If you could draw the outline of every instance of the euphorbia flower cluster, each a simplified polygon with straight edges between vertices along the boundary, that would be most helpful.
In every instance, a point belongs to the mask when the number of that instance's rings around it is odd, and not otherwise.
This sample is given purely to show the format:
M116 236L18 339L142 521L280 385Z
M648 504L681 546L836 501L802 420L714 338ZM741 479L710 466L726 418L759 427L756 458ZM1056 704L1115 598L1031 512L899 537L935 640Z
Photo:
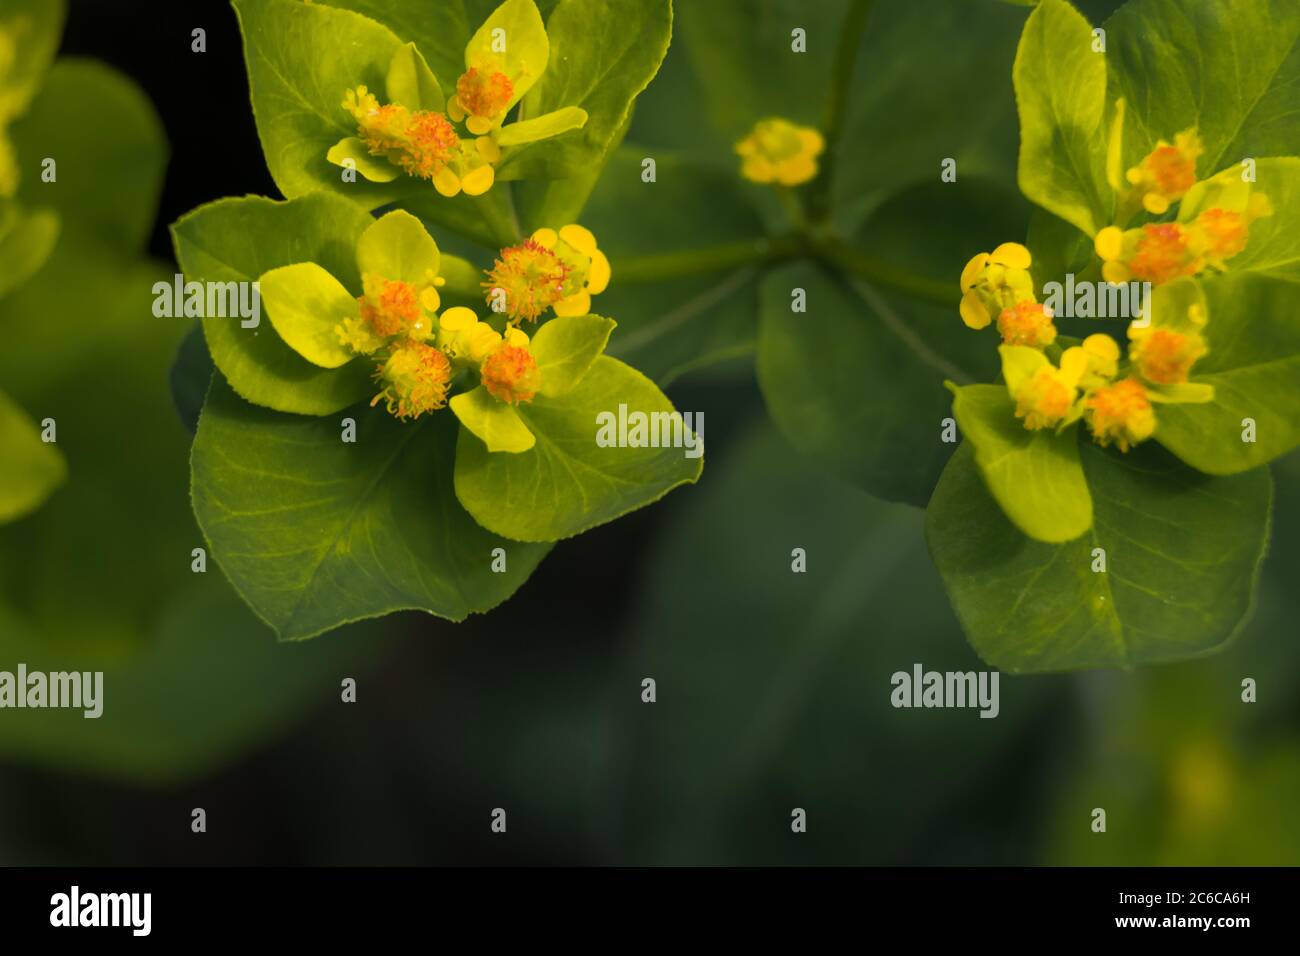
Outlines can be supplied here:
M385 103L363 84L343 92L342 106L356 125L356 135L344 138L329 151L328 160L342 166L350 160L367 180L388 183L402 174L429 181L442 196L483 195L493 186L504 149L552 137L584 125L588 114L578 107L567 107L502 128L505 118L544 73L549 57L549 42L535 0L507 0L488 17L465 47L465 71L456 79L454 92L449 99L417 48L411 43L396 52L388 72Z

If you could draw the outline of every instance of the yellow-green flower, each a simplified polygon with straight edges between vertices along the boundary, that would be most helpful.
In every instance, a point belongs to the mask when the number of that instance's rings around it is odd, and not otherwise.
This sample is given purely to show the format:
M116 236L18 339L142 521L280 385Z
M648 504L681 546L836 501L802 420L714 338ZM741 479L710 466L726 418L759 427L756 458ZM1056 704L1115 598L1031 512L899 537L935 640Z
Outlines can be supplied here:
M960 280L962 295L959 310L963 322L970 328L982 329L988 326L995 315L1000 316L1006 309L1013 309L1022 302L1036 303L1033 280L1028 270L1031 264L1031 255L1024 245L1009 242L1000 245L990 253L980 253L970 259L964 268Z
M1156 427L1156 420L1149 393L1142 383L1132 378L1126 378L1114 384L1092 391L1085 401L1085 416L1093 437L1102 447L1114 443L1121 451L1127 452L1131 447L1151 437Z
M823 135L816 129L797 125L778 116L758 121L749 134L734 145L735 151L742 159L741 175L756 183L774 183L784 186L796 186L814 178L818 171L817 158L825 148Z
M558 316L584 315L590 313L592 296L604 291L610 281L611 271L608 259L599 249L594 235L582 226L571 224L558 229L542 228L521 244L503 249L483 284L489 304L501 303L510 322L535 321L549 308Z
M1147 212L1160 216L1188 192L1196 182L1196 161L1203 152L1203 146L1195 127L1176 134L1173 145L1160 139L1155 148L1136 166L1127 170L1126 179L1132 188L1133 194Z
M1078 404L1080 380L1088 369L1089 357L1081 347L1071 347L1062 354L1060 367L1053 366L1041 350L1024 346L1000 346L1003 375L1009 394L1016 402L1015 415L1022 420L1026 429L1034 430L1067 425L1078 418L1082 411Z

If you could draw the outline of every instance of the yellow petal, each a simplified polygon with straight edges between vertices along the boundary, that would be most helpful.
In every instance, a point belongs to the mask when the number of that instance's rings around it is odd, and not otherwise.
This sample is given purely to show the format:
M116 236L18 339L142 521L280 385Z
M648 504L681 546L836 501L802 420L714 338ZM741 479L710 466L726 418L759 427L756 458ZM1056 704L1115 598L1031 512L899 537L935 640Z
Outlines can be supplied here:
M998 246L989 256L992 261L1010 268L1019 269L1028 269L1032 261L1030 251L1020 243L1008 242Z
M798 137L802 148L809 156L817 156L824 150L824 139L821 133L815 129L807 128L803 128L798 131Z
M512 326L505 331L504 340L509 344L517 347L526 348L529 343L529 337L522 329Z
M771 163L759 156L755 156L746 159L742 165L742 175L753 182L762 183L772 182L776 176L775 171Z
M476 315L472 309L462 306L458 306L447 309L440 315L439 320L442 329L449 332L460 331L471 328L478 320Z
M462 186L461 178L447 166L436 173L433 179L433 183L438 193L445 197L453 197L460 193Z
M801 156L779 164L776 170L777 179L780 184L788 186L793 186L801 184L810 180L816 176L817 170L816 162L811 157Z
M559 230L559 237L583 255L588 257L593 256L597 249L597 242L593 232L577 224L571 224L563 227Z
M969 291L979 279L989 259L988 253L979 253L970 259L964 268L960 280L960 286L963 292Z
M555 315L562 317L586 315L590 313L591 299L587 291L581 291L554 304Z
M1099 231L1094 239L1094 248L1098 256L1107 262L1117 260L1122 256L1123 242L1123 232L1118 226L1107 226Z
M547 249L553 249L557 241L558 237L556 230L546 227L537 229L530 238Z
M464 120L466 114L459 102L458 97L453 95L447 102L447 113L450 119L455 122L460 122Z
M490 118L478 116L470 116L464 121L469 132L477 136L481 136L489 132L492 128L494 124Z
M586 286L587 292L593 295L599 294L606 289L611 278L612 272L608 259L602 252L596 250L593 255Z
M973 329L982 329L988 326L992 320L987 307L976 292L967 292L962 298L959 309L962 320L967 326Z
M1060 362L1060 368L1062 376L1072 386L1076 385L1083 374L1087 371L1089 360L1087 352L1081 347L1075 346L1067 349L1063 352Z
M1164 195L1152 192L1148 192L1143 197L1143 207L1149 212L1155 215L1162 215L1169 209L1170 201Z
M461 184L466 194L472 196L478 196L487 192L494 183L495 175L493 167L489 165L485 165L469 173L462 179Z
M485 323L479 322L469 334L469 359L474 362L481 362L502 342L502 336Z
M436 312L440 304L440 296L436 289L431 286L425 288L420 294L420 305L427 311L432 312Z
M1095 333L1083 339L1082 348L1089 354L1107 361L1117 361L1119 357L1119 347L1117 342L1109 335L1102 333Z

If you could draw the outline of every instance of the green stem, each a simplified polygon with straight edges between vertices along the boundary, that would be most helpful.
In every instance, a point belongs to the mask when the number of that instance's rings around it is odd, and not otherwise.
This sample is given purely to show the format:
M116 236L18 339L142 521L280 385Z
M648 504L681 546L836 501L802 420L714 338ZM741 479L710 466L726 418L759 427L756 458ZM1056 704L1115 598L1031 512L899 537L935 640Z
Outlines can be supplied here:
M824 158L819 176L811 184L809 197L809 208L814 222L822 222L829 218L830 190L850 87L872 0L853 0L840 31L840 41L836 51L823 126L825 141Z
M869 255L837 238L815 240L811 250L817 257L851 275L880 288L902 293L920 300L955 308L959 297L956 282L939 281L902 270L883 260Z
M739 241L668 253L629 257L615 260L610 264L614 280L638 283L659 281L728 270L747 265L774 265L794 258L804 251L804 242L798 234L793 234L769 239Z

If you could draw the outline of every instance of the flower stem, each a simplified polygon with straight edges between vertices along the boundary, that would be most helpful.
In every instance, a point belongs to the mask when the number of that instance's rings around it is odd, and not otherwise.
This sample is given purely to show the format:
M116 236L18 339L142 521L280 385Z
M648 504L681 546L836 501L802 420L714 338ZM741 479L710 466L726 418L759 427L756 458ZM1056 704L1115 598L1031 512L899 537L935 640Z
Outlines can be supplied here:
M830 203L830 190L849 91L872 0L853 0L840 31L840 41L836 51L823 125L825 143L824 160L819 174L810 187L809 208L813 222L823 222L829 217Z

